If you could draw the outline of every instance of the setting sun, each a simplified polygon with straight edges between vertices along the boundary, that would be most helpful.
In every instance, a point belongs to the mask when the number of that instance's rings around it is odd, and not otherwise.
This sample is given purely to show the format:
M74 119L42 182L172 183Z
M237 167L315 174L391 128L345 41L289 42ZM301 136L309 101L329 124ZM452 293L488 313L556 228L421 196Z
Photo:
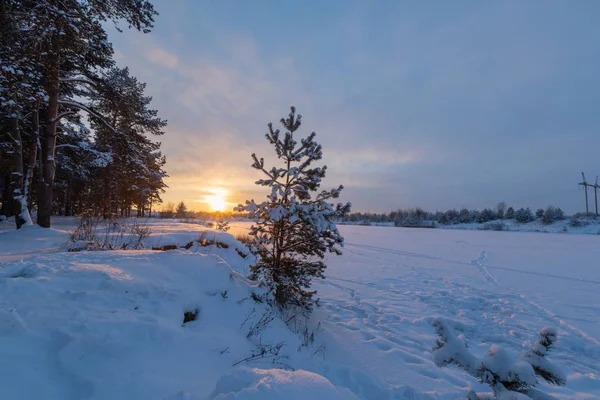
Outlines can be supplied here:
M226 210L230 204L226 199L228 194L227 190L217 187L212 187L204 190L208 192L199 202L204 204L209 207L210 207L211 211L221 212Z
M206 199L207 202L213 210L214 211L224 211L226 206L226 202L222 196L216 195L212 195L214 196L208 196Z

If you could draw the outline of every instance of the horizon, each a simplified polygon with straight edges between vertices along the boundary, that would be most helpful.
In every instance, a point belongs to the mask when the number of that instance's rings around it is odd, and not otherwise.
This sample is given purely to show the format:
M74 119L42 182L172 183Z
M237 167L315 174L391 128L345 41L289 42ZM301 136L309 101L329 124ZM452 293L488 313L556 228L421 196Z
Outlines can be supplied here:
M494 207L498 202L534 209L555 205L570 214L585 211L584 195L578 185L583 170L591 183L600 171L595 162L600 123L594 114L600 91L596 72L600 63L600 53L593 48L599 37L593 16L600 10L599 3L526 2L479 3L467 2L417 4L342 2L305 2L302 7L273 2L239 3L221 2L173 3L161 0L154 2L159 13L150 36L133 31L111 35L117 63L148 84L146 92L154 97L153 105L169 123L162 141L168 175L164 203L184 201L190 209L211 211L211 201L225 201L231 207L250 199L262 199L266 194L253 183L259 176L250 168L252 152L272 163L275 158L264 137L267 124L286 115L291 104L304 116L300 137L315 131L329 170L322 187L346 186L341 201L352 201L354 212L387 212L400 208L449 209ZM283 24L278 23L281 15L293 16Z

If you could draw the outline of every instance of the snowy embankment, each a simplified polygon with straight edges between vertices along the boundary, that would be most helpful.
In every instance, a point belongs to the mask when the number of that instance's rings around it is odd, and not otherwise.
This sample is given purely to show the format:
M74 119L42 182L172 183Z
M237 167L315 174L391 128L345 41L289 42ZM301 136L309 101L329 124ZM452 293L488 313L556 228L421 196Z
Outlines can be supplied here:
M212 230L202 237L215 238L220 245L201 246L197 243L187 250L159 251L125 251L67 252L63 246L69 221L65 219L51 230L32 227L0 235L0 399L128 399L274 399L278 398L299 399L311 395L316 398L348 399L354 396L346 389L336 388L324 377L303 370L287 371L279 369L311 355L301 351L301 341L268 306L252 298L263 291L239 273L247 270L248 262L236 249L244 249L232 236ZM146 246L177 244L182 246L201 236L201 226L163 222L150 224L154 231ZM242 361L260 352L262 347L268 352L251 363ZM196 314L196 320L184 323L184 313Z
M528 223L521 223L514 220L497 220L484 223L469 223L449 225L436 224L436 228L445 229L478 230L524 232L547 233L574 234L600 235L600 219L592 217L566 218L561 220L555 221L551 224L544 224L539 219Z
M600 235L600 218L591 217L567 218L556 221L550 224L544 224L539 219L531 222L523 223L518 222L513 219L497 220L481 223L468 223L446 224L433 223L432 221L424 221L421 226L412 227L408 226L402 228L411 228L416 229L429 228L444 229L467 230L499 231L522 232L549 233L572 234ZM360 222L353 223L344 222L343 225L350 226L379 226L394 227L394 222L370 223L365 224Z
M0 399L272 399L451 400L464 396L469 387L479 391L489 390L459 369L436 367L431 356L436 337L431 322L440 317L467 340L471 352L483 357L493 343L512 353L531 346L541 328L552 325L558 332L558 343L547 357L569 377L566 388L539 387L560 399L600 399L600 269L595 267L600 255L600 237L590 236L348 226L340 227L347 241L343 257L328 257L327 278L316 285L321 301L308 324L308 347L300 325L294 333L269 307L252 299L263 290L244 278L251 256L241 257L245 249L229 235L213 231L203 235L203 226L151 219L152 234L147 240L147 247L175 245L180 249L166 252L146 250L138 251L68 252L63 245L76 219L57 219L53 229L28 228L15 233L7 228L0 235ZM233 233L244 233L249 223L233 222ZM184 313L197 311L197 319L183 324ZM202 236L204 243L181 249ZM268 353L253 359L260 346Z

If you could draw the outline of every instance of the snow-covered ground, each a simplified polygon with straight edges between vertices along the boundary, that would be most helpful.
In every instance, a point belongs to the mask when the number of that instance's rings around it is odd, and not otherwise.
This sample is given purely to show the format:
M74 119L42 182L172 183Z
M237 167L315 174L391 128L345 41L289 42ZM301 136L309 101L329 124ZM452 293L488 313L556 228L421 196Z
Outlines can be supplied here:
M600 255L600 237L594 236L481 231L349 226L339 227L346 239L344 256L327 258L327 279L316 284L321 300L307 326L315 335L314 343L305 347L300 325L294 332L276 317L260 330L260 319L270 319L270 308L251 299L263 290L244 278L251 256L242 257L244 250L231 236L212 231L203 237L226 246L195 244L187 250L148 251L67 252L64 245L75 219L56 218L53 230L31 227L14 233L7 224L0 226L0 322L0 399L374 399L453 399L463 396L468 388L487 390L462 371L451 368L438 369L432 362L432 348L436 337L430 324L435 317L445 318L454 328L465 335L473 352L483 354L495 343L515 352L533 342L540 327L555 326L560 338L549 358L569 375L567 388L541 388L561 399L600 399L600 270L596 265ZM147 240L147 247L174 244L182 246L198 238L205 227L162 220L150 220L153 235ZM233 365L257 353L258 346L282 344L280 353ZM198 310L198 319L183 325L183 312ZM235 221L231 233L244 233L250 224Z
M540 219L526 223L521 223L514 220L498 220L482 223L469 223L445 224L433 223L436 229L480 230L523 232L550 233L571 234L583 234L600 235L600 219L593 216L587 217L577 217L574 222L570 217L555 221L551 224L543 224ZM368 226L381 226L394 227L394 222L382 222L366 224ZM432 222L426 220L423 224L425 228L432 228ZM345 225L355 226L358 225L363 226L364 224L359 222L355 223L345 222Z
M582 234L600 235L600 219L591 216L589 217L583 217L575 218L575 221L568 217L561 220L556 221L551 224L544 224L538 219L534 221L526 223L520 223L514 220L498 220L485 223L470 223L450 225L437 225L436 228L449 229L474 230L497 230L499 225L501 225L501 231L532 232L541 233Z

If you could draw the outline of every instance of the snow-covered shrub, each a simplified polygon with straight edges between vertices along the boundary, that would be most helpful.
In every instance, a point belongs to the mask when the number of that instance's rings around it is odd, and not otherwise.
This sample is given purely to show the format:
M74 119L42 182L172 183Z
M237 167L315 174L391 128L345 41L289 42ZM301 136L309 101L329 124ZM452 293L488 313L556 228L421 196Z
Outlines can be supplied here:
M451 224L455 224L459 222L459 213L456 209L446 210L444 217L445 217L445 221L439 223Z
M494 220L496 219L496 215L493 210L489 209L490 208L485 208L479 215L477 220L479 223L483 223Z
M152 234L152 229L145 222L141 222L135 218L127 228L128 232L130 235L129 239L126 244L125 249L131 249L135 250L144 249L144 240Z
M531 222L535 220L535 218L530 208L521 208L515 212L515 220L520 223L526 223Z
M229 226L229 222L225 220L222 216L218 216L220 217L216 220L215 225L216 229L220 231L225 232L229 231L230 227Z
M507 230L507 225L501 222L491 222L483 225L483 230L487 230L502 231Z
M556 221L564 219L564 213L561 208L550 206L548 206L545 211L542 218L542 222L547 225L551 224Z
M535 214L536 218L540 219L543 218L544 214L544 210L542 208L538 208L540 209L537 209Z
M491 386L493 393L493 397L476 393L471 390L467 393L467 400L474 400L494 399L501 400L518 399L549 400L554 398L535 389L541 378L553 385L560 386L566 385L567 379L565 374L548 360L545 356L557 339L557 333L553 328L547 327L540 330L538 339L529 350L523 351L516 355L498 346L492 345L486 357L480 358L470 352L464 337L455 333L447 321L439 318L433 321L433 326L439 338L433 350L433 359L437 366L442 367L452 364L456 365L482 382Z
M292 107L288 119L280 119L287 132L280 138L280 131L269 124L266 136L269 143L274 146L278 158L284 162L282 167L265 168L264 159L252 154L254 162L252 166L266 175L265 179L258 180L256 184L270 189L267 200L257 205L254 200L246 201L245 205L238 205L235 211L246 211L255 224L250 228L250 236L257 238L252 247L253 252L258 258L258 262L252 266L253 277L266 283L275 300L282 306L293 305L306 309L312 309L312 297L315 292L309 290L312 278L321 278L326 267L322 260L327 252L342 254L338 246L343 246L343 238L336 227L335 220L350 212L350 203L333 205L327 202L340 196L343 186L330 190L318 191L322 180L326 174L326 166L314 167L311 163L322 159L322 146L314 141L316 135L314 132L298 143L293 134L301 126L301 116L296 114L296 108Z
M585 226L589 224L587 221L583 221L580 219L579 219L577 215L573 215L570 220L568 224L572 227L580 227Z
M85 212L81 214L79 225L71 232L67 246L69 252L86 251L119 250L139 250L145 248L145 240L151 235L152 231L146 222L142 222L137 219L128 224L119 222L114 217L106 219L94 216L91 212Z

